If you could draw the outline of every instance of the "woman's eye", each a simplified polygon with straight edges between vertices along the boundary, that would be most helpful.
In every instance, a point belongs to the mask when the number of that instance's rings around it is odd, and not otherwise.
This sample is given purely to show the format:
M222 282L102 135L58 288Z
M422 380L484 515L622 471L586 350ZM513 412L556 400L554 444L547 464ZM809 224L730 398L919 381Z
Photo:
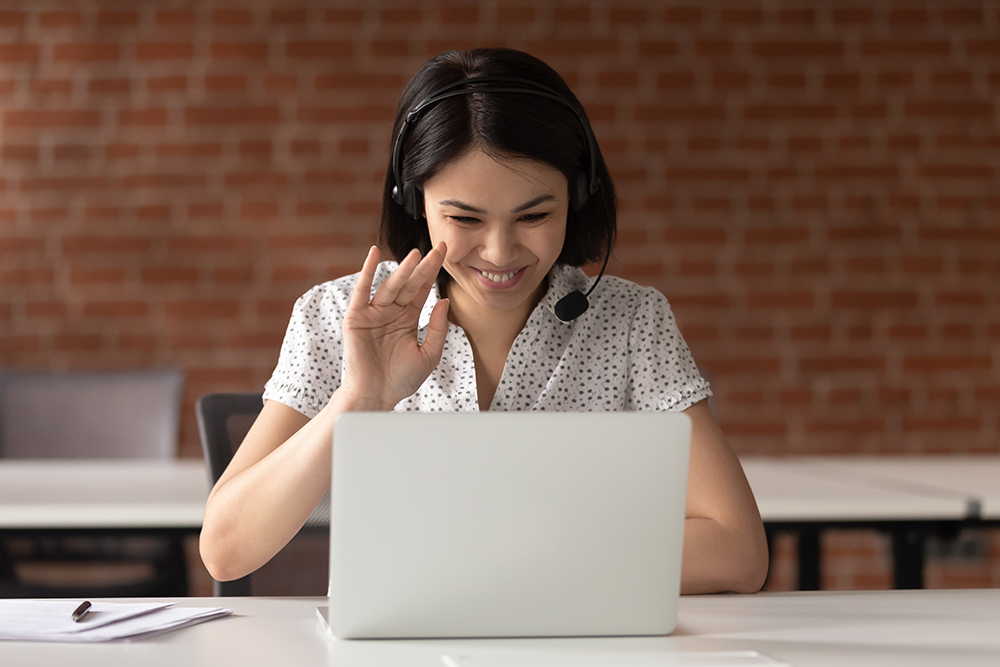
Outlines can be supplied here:
M479 219L474 217L460 216L448 216L450 219L459 223L470 224L479 222Z
M521 217L522 220L528 222L539 222L543 220L550 214L544 211L543 213L536 213L526 214Z

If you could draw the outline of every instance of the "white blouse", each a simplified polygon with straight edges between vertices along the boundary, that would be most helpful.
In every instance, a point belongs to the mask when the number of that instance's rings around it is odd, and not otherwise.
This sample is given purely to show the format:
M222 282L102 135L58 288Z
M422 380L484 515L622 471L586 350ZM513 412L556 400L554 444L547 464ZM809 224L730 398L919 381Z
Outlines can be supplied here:
M512 345L490 409L504 411L537 410L562 411L681 411L712 394L707 381L700 374L678 329L667 299L656 290L615 277L605 276L590 298L590 309L569 324L558 320L553 309L559 298L576 289L586 292L591 280L579 268L556 265L549 274L549 288ZM274 373L265 386L264 398L279 401L312 418L327 404L341 380L343 367L342 319L358 276L354 274L313 287L296 302ZM395 411L479 411L473 352L463 329L451 323L440 363L416 392L396 405ZM423 341L431 311L440 298L434 286L419 317L418 338ZM393 262L380 262L375 275L372 291L398 266Z

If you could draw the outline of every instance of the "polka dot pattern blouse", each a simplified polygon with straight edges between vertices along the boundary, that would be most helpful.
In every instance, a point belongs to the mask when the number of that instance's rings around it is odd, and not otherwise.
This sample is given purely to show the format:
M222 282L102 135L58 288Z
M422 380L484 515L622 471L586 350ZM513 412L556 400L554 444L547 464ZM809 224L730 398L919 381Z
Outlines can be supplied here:
M501 411L680 411L712 395L706 379L702 378L678 329L666 298L656 290L614 277L605 277L590 298L590 310L572 322L563 323L553 314L556 301L577 288L585 292L591 281L580 269L556 265L549 274L549 289L512 345L490 409ZM357 279L357 274L316 286L296 301L275 371L265 387L264 398L279 401L312 418L324 407L341 381L343 365L342 318ZM472 348L461 327L451 324L440 363L415 394L397 404L395 411L479 411ZM430 313L439 296L435 286L423 308L417 336L422 341L427 329ZM379 264L372 291L397 267L395 262Z

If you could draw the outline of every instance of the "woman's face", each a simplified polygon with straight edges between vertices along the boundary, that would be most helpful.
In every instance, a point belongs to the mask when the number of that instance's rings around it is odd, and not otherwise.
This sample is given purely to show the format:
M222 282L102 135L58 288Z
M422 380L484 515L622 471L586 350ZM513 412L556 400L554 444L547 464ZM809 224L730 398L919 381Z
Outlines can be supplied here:
M560 254L565 240L568 205L567 179L561 172L548 164L525 159L494 158L478 150L473 150L452 161L424 183L423 192L426 219L432 244L443 241L448 245L444 267L451 277L447 290L455 322L466 316L487 315L482 309L507 312L525 320L543 295L546 276Z

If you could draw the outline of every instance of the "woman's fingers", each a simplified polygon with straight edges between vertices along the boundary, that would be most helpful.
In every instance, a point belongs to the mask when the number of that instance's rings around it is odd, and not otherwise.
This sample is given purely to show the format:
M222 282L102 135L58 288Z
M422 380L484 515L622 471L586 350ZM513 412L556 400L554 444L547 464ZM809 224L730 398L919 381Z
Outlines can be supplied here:
M371 297L371 289L379 260L380 253L377 247L373 245L370 249L352 293L352 297L348 305L348 310L357 309L368 304Z
M412 302L418 309L422 307L443 263L445 246L442 242L430 251L420 262L413 272L405 285L400 289L395 298L395 302L399 305L404 305Z
M447 315L450 303L447 299L442 299L433 308L429 321L427 334L421 349L432 363L432 367L436 367L440 361L449 327Z
M398 266L382 283L371 298L371 304L377 306L387 306L395 302L400 291L407 283L420 261L420 252L413 248L403 259Z

